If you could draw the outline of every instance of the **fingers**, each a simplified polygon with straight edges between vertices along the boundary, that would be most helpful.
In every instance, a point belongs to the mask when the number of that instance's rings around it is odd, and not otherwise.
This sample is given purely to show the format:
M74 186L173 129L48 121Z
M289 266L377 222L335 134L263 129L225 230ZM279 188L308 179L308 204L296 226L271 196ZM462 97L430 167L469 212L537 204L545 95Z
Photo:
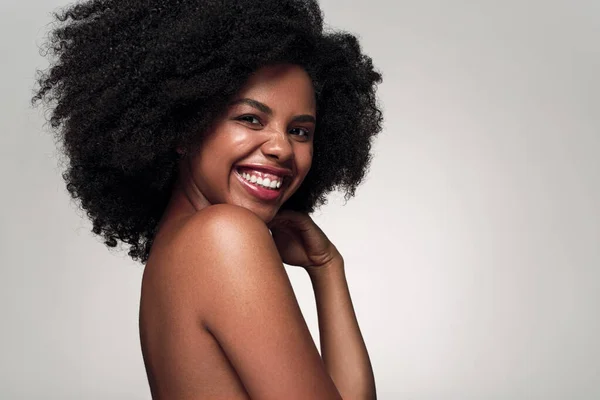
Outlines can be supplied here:
M274 219L273 225L271 226L273 230L285 231L291 234L298 234L300 239L310 248L314 250L316 249L327 248L329 240L325 234L311 218L308 214L289 210L285 210L280 212Z

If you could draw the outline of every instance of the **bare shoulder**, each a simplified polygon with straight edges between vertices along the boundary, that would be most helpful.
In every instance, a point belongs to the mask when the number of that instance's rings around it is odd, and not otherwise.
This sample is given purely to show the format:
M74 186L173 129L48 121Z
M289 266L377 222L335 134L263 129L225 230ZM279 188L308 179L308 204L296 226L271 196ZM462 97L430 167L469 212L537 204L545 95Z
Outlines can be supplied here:
M265 223L257 216L252 212L242 207L226 204L216 204L201 210L188 220L186 224L179 230L177 237L174 243L175 246L202 245L221 245L226 244L231 240L235 241L244 239L248 236L257 235L256 240L265 240L270 238L269 231ZM200 243L195 242L200 238L206 240L206 242ZM202 246L196 249L202 250Z
M223 281L223 274L227 275L234 269L246 264L243 259L248 259L259 253L276 261L279 256L274 246L266 224L252 212L242 207L226 204L220 204L207 207L197 212L171 232L168 239L162 241L160 248L151 259L144 272L144 285L146 294L151 291L152 296L169 296L172 291L179 299L189 293L195 293L190 301L176 301L190 306L191 302L205 305L205 300L212 298L211 292Z
M169 249L172 265L169 269L176 272L165 278L170 281L166 286L180 297L173 306L184 305L197 311L197 316L203 327L216 339L250 395L254 399L304 399L308 398L339 399L339 394L325 368L302 314L276 247L265 223L250 211L240 207L225 204L211 206L198 212L180 228Z
M238 241L253 235L256 240L269 241L270 235L267 226L260 218L250 211L238 206L226 204L217 204L205 208L197 212L169 233L169 238L161 244L158 257L161 261L154 263L162 265L167 264L169 269L193 262L193 258L199 256L204 260L207 255L205 251L215 246L227 246L231 240Z
M192 268L194 276L222 281L222 274L229 274L235 270L239 273L258 257L263 260L268 259L272 262L282 263L266 224L260 218L250 211L239 206L224 204L210 206L199 211L184 224L174 236L169 250L171 263L178 264L178 268Z

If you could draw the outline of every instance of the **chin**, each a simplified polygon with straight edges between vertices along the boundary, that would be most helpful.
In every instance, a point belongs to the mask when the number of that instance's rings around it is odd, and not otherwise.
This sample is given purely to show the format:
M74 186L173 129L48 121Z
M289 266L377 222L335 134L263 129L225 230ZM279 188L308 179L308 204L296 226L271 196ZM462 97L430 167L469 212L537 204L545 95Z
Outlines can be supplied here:
M276 214L278 210L278 209L274 211L267 211L263 210L262 212L255 212L256 215L267 224L272 221Z
M250 211L260 218L266 225L274 218L278 211L279 211L280 207L274 207L276 206L268 207L259 207L252 205L237 205Z

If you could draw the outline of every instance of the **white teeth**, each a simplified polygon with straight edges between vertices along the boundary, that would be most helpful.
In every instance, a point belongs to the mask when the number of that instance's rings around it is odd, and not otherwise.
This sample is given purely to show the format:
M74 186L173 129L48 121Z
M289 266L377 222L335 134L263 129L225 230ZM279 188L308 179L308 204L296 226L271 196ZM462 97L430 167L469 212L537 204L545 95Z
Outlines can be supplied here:
M252 183L255 183L264 187L272 189L276 189L280 188L282 184L282 180L272 180L268 178L257 177L256 175L251 175L250 173L242 172L241 175L244 179Z

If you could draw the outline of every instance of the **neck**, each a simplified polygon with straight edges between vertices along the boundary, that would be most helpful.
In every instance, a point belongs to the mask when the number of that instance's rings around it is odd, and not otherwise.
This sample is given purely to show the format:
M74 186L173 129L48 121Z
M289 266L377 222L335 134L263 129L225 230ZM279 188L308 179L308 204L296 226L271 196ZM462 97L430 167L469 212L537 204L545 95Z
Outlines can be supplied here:
M193 207L194 211L198 211L210 205L212 205L197 186L192 177L190 163L191 159L189 155L188 155L179 161L179 173L177 181L174 187L174 193L175 197L179 193L185 197L189 206Z
M173 187L170 199L159 223L159 230L164 225L172 221L176 221L189 218L198 211L212 204L201 192L193 180L190 170L189 157L184 157L179 164L179 175Z

